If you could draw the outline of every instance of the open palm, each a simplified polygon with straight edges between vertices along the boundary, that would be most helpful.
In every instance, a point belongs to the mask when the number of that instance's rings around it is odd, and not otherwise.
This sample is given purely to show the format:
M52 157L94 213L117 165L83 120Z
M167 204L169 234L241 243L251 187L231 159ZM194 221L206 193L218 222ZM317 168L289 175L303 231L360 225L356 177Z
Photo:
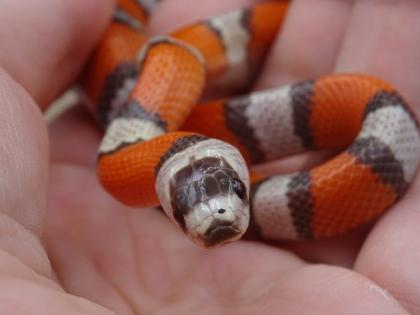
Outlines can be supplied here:
M117 203L100 188L95 175L95 152L101 135L82 108L74 108L52 124L48 133L37 106L43 108L75 80L112 12L112 2L105 0L31 0L22 5L19 1L3 0L0 5L0 97L0 136L0 198L2 206L0 217L0 314L210 314L395 314L420 313L420 248L418 223L420 219L420 180L416 181L404 198L368 231L367 227L336 240L290 244L281 244L281 248L258 243L241 241L211 252L198 249L160 212L152 209L134 210ZM367 0L295 0L257 86L262 88L314 77L331 72L366 72L391 81L420 112L420 64L418 60L420 53L420 5L415 1ZM250 0L201 1L195 9L185 0L166 0L152 18L152 32L166 32L199 18L254 2ZM286 167L296 168L300 160L292 160Z

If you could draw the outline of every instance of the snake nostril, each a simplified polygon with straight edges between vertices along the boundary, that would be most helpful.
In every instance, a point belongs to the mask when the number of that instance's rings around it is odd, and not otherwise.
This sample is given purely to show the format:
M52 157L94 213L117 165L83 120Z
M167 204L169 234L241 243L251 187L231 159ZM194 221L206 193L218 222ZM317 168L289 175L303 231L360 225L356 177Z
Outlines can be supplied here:
M226 212L226 210L224 209L219 209L218 212L220 214L222 214Z

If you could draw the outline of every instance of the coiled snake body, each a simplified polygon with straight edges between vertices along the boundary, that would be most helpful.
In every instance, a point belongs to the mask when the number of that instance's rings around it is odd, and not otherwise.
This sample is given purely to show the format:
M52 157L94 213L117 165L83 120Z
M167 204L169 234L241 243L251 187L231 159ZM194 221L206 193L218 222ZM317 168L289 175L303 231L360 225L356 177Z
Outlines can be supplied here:
M91 109L106 132L99 150L98 175L103 185L111 194L124 203L138 207L162 205L166 213L200 246L212 247L240 238L251 222L250 229L265 239L308 239L332 236L356 227L375 218L398 200L414 177L420 160L419 124L402 97L386 82L366 75L350 74L336 74L230 99L217 100L196 106L204 88L225 86L239 89L249 86L279 28L287 10L287 1L269 2L238 10L183 28L169 35L148 38L142 28L156 1L120 0L115 17L94 54L85 76L84 87L92 102ZM348 147L334 158L308 171L269 177L248 173L247 163L257 163L311 150L337 148Z

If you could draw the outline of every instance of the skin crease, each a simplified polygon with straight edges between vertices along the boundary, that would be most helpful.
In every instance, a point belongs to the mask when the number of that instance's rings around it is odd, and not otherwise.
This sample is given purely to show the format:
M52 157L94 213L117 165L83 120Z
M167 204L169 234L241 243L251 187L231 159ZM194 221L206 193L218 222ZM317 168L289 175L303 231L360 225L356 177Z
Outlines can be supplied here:
M418 223L420 219L420 179L416 180L405 197L373 226L333 240L298 244L281 244L281 248L257 243L240 242L209 252L197 249L161 213L154 210L134 211L117 203L104 193L97 182L94 169L96 149L101 136L83 109L75 108L49 126L49 137L34 99L42 108L73 82L111 13L112 4L104 0L81 1L33 0L25 2L25 7L12 0L3 0L0 5L0 65L1 127L0 160L1 169L0 194L2 208L0 214L0 314L110 314L277 314L420 314L420 291L419 278L420 248ZM419 64L420 6L417 1L329 0L295 0L282 33L275 44L256 88L262 88L337 71L359 71L381 76L395 84L419 112ZM155 34L189 22L197 17L224 11L252 1L231 0L220 1L202 0L195 10L187 0L166 0L153 18L151 26ZM308 164L307 156L273 166L285 170Z

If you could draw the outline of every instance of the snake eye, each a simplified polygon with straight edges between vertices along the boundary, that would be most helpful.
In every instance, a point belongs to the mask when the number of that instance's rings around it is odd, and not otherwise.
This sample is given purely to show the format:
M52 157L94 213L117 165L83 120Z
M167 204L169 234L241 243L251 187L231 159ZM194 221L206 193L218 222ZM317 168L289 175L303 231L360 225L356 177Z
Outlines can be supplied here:
M244 200L247 196L246 189L244 184L241 180L234 178L232 178L231 181L232 187L233 189L240 199Z

